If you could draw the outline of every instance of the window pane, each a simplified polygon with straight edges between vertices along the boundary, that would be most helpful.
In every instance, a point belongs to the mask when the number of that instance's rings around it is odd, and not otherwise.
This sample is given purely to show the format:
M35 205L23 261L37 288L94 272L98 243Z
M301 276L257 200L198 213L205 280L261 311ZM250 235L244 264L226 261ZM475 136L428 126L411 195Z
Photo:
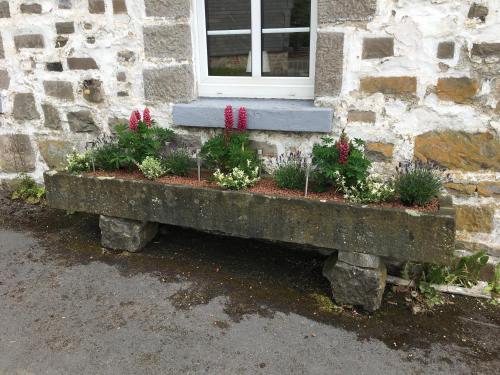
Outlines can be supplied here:
M249 29L251 28L251 0L205 0L206 23L208 31L219 30L226 30Z
M262 0L262 28L278 28L301 27L310 27L311 0Z
M310 33L280 33L278 34L263 34L262 43L262 76L274 76L305 77L309 77L309 45Z
M207 36L208 58L208 68L210 76L251 76L251 59L250 55L251 47L251 35L226 35L222 36Z

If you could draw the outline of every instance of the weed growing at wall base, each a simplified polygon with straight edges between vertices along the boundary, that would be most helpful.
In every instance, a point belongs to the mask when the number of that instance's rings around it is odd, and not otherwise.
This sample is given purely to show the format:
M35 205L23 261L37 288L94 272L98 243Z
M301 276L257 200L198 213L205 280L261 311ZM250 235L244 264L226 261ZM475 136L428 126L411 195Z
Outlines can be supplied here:
M26 174L22 174L18 176L21 179L17 187L12 194L11 199L15 200L19 199L24 201L30 204L38 204L42 203L45 197L45 187L37 185L34 179Z

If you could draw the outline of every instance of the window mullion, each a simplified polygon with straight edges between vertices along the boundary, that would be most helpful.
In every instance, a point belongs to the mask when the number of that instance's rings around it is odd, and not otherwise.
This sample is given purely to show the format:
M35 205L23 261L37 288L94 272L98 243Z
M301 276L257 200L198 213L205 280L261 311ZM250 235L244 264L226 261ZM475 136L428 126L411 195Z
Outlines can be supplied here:
M251 0L251 17L252 39L252 77L256 78L261 77L261 0Z

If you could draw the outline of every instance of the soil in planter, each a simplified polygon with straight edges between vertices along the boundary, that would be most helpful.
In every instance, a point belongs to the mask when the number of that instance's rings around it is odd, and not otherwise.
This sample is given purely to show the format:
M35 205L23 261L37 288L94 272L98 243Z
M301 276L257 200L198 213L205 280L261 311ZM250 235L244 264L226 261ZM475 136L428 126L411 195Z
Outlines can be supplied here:
M319 193L313 192L309 192L307 197L304 197L304 192L300 190L283 189L277 186L276 181L270 178L263 178L254 186L243 191L275 196L280 196L301 198L324 201L330 201L347 202L342 195L332 189ZM201 181L198 181L196 171L192 171L190 175L185 177L175 176L164 176L156 180L155 183L166 184L187 185L199 187L205 187L222 190L218 185L210 181L211 173L208 171L202 171L201 177ZM399 200L369 204L369 206L406 209L411 209L422 212L435 212L439 210L439 200L436 198L424 207L415 206L405 206ZM103 171L89 172L85 175L94 176L108 176L122 179L147 180L141 172L135 171L118 170L116 171Z

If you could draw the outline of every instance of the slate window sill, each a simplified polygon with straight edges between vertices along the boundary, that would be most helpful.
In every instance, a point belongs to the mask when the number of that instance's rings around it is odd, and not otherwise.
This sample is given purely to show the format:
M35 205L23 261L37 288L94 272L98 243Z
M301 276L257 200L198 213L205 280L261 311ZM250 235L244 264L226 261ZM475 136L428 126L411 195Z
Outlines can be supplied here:
M232 105L234 110L235 126L237 121L237 112L240 107L246 107L248 116L248 130L282 131L289 132L316 132L329 133L332 129L333 109L327 108L315 107L313 101L305 100L252 99L216 98L200 98L193 102L185 104L173 104L173 121L175 126L203 128L222 128L224 124L224 110L227 105Z

